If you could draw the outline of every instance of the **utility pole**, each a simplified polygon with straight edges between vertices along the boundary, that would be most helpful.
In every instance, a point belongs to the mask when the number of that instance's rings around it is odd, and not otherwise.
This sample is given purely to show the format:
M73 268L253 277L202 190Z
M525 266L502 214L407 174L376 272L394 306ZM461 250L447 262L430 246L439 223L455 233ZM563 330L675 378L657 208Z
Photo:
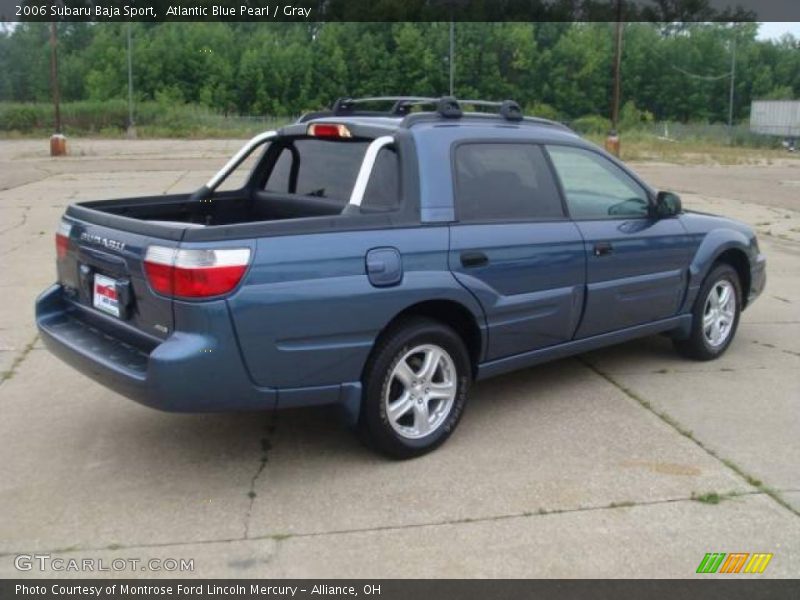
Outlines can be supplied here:
M127 25L127 55L128 77L128 110L129 116L128 120L127 135L129 139L136 139L136 133L133 112L133 88L132 65L132 49L131 26L130 21Z
M57 33L57 24L51 21L50 28L51 62L50 69L51 84L54 107L54 127L55 131L50 140L50 150L51 156L57 156L66 154L66 140L62 133L62 125L60 109L60 94L58 76Z
M50 70L52 94L53 98L55 119L54 128L56 134L62 133L62 125L60 113L60 94L58 77L57 38L57 27L54 21L50 25L51 68Z
M623 25L621 21L617 21L615 25L615 50L614 63L612 111L611 121L613 130L618 130L619 112L619 108L621 92L621 56L623 29ZM618 19L622 16L618 14Z
M607 150L617 156L620 154L620 145L618 125L619 119L619 108L621 92L621 59L623 35L623 23L622 0L617 0L617 20L615 26L615 48L613 74L613 88L611 112L611 129L607 138L605 146Z
M735 80L736 70L736 40L734 36L731 42L731 65L730 78L729 101L729 111L728 120L729 134L732 142L733 136L733 127L734 105Z
M449 95L454 97L454 84L455 62L455 30L454 21L451 19L449 27Z

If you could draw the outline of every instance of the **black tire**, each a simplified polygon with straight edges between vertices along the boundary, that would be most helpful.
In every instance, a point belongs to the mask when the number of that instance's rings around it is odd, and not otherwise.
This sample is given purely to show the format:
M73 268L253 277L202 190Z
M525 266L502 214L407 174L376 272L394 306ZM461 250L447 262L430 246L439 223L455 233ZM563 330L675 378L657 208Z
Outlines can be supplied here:
M699 291L692 310L692 323L691 334L687 339L674 341L674 345L680 354L695 360L706 361L715 359L722 355L730 345L735 336L741 312L742 300L741 284L738 274L734 268L727 264L722 263L714 267L704 281ZM727 282L733 286L735 303L733 322L724 340L717 345L713 345L706 336L704 321L706 315L707 301L712 290Z
M362 383L363 393L358 429L361 439L370 447L393 458L404 459L420 456L431 451L443 443L452 433L460 420L466 405L472 371L468 352L462 339L453 329L435 320L419 317L402 320L379 338L366 365ZM430 379L438 378L444 380L446 370L450 381L455 383L455 397L450 400L440 400L424 400L426 413L429 406L442 408L439 418L433 413L434 420L442 419L430 432L413 439L399 433L395 427L403 427L398 423L392 424L387 413L387 393L390 400L399 384L402 393L407 391L411 394L410 388L406 389L394 373L401 360L416 360L417 355L406 356L422 346L444 350L446 354L445 363ZM415 413L414 401L408 401L412 405L409 411L414 424L420 417ZM449 412L444 409L444 405L450 405ZM419 385L422 379L413 381ZM415 404L422 404L418 398Z

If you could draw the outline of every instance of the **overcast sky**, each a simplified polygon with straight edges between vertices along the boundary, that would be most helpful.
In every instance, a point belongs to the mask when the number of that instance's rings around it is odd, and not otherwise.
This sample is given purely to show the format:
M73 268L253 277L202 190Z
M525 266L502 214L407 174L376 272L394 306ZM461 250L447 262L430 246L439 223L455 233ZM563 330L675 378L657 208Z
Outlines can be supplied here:
M760 24L758 37L761 39L767 39L771 38L775 39L780 37L785 33L792 33L795 37L800 38L800 23L796 22L765 22Z

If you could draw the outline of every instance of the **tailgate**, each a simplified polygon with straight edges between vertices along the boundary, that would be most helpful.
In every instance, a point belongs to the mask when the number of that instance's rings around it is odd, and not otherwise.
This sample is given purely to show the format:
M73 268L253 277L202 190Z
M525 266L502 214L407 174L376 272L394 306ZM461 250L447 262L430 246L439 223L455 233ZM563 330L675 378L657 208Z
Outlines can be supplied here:
M179 245L177 241L125 231L66 217L62 220L69 228L69 242L66 253L57 263L58 281L64 288L66 297L71 301L112 319L119 320L147 335L164 339L173 330L173 314L172 299L155 294L145 278L143 259L148 246L154 244L174 248Z

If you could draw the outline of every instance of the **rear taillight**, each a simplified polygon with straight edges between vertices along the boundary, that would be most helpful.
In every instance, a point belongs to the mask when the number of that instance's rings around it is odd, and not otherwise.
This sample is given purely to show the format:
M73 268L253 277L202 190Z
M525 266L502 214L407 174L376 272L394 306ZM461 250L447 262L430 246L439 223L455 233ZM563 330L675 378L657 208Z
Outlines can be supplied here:
M201 298L217 296L230 292L238 285L248 266L250 257L250 250L246 248L225 249L176 249L160 246L150 246L147 250L144 263L145 272L151 286L156 292L164 295L185 298Z
M65 258L69 247L69 241L72 225L67 222L62 220L59 225L55 235L55 242L58 261Z

